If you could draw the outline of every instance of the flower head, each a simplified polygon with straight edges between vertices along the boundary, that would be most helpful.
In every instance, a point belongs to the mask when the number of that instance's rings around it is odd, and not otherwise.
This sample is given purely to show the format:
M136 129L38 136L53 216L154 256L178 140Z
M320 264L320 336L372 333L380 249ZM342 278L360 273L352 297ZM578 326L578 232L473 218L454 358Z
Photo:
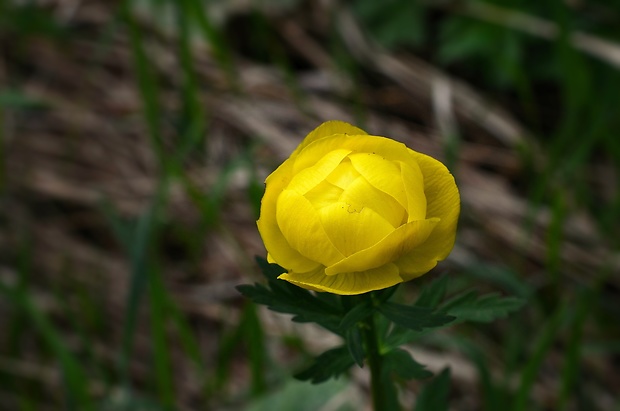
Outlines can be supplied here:
M278 277L307 289L345 295L362 293L389 287L425 274L448 255L453 248L460 205L459 193L452 175L442 163L429 156L416 152L389 138L369 135L359 128L340 121L329 121L321 125L309 134L285 162L266 178L266 187L257 224L268 253L268 260L289 270Z

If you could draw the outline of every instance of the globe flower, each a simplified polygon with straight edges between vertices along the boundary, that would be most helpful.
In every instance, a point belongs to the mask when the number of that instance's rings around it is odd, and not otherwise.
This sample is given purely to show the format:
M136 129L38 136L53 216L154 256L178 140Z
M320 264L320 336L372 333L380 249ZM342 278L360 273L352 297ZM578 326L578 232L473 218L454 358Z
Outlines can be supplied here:
M448 256L454 245L460 200L454 178L442 163L433 158L410 149L403 144L387 138L369 135L361 129L340 121L329 121L321 125L309 134L289 157L266 180L265 192L257 225L266 248L268 261L280 265L288 271L278 277L306 289L345 295L353 295L386 288L423 275Z

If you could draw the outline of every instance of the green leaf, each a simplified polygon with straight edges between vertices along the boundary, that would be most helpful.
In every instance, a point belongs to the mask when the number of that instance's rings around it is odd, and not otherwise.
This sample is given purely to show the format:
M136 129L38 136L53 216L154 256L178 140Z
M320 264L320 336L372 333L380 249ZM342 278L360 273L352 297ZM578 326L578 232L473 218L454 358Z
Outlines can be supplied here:
M346 345L352 358L359 367L363 367L364 357L364 348L362 342L362 336L359 327L350 327L346 332Z
M390 373L393 373L406 380L415 379L423 379L431 377L433 374L425 368L425 366L414 360L410 353L400 348L397 348L390 351L383 356L383 372L386 373L382 378L389 378Z
M471 291L457 296L446 303L442 308L446 312L456 318L455 322L471 321L478 322L491 322L498 318L504 317L511 313L520 309L524 304L526 300L515 297L504 297L497 293L490 293L479 297L475 291Z
M419 395L415 405L414 411L425 411L429 410L438 411L447 411L449 407L450 375L450 368L446 368L425 386Z
M343 332L348 331L352 327L358 323L364 320L375 312L375 307L371 305L369 301L365 301L357 304L350 310L346 314L342 319L340 324L340 328Z
M371 293L373 301L378 305L382 304L390 299L395 293L398 289L400 285L401 284L397 284L393 286L382 290L374 291Z
M295 375L295 378L304 381L310 380L313 384L317 384L332 378L336 378L346 372L354 363L354 361L346 346L341 346L336 348L328 350L316 358L314 364L305 370Z
M497 264L484 263L480 262L476 262L465 269L462 273L473 278L475 280L482 280L496 286L507 293L515 296L526 298L532 295L534 291L531 285L519 276L514 268Z
M266 286L261 284L249 285L241 285L236 288L245 296L251 299L254 303L265 305L271 310L294 315L293 322L314 322L339 335L343 335L339 327L342 315L342 308L317 297L308 291L282 280L276 278L286 270L275 264L270 264L263 259L257 258L258 265L268 281Z
M433 308L437 307L444 298L447 290L447 279L448 277L444 275L435 280L423 288L415 304L416 306Z
M431 308L414 306L409 306L388 302L378 307L380 313L393 322L402 327L418 331L427 328L434 328L443 326L453 321L455 317L446 314L442 312L437 312Z
M287 270L280 266L276 264L271 264L265 259L257 256L255 259L262 273L270 280L276 280L279 275L287 272Z

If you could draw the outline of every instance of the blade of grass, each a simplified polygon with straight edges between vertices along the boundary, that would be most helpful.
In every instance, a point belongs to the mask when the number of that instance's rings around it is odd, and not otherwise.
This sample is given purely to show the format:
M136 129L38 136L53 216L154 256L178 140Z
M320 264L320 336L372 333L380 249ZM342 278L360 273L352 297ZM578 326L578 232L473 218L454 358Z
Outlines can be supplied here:
M167 305L165 289L161 277L161 272L155 266L155 264L148 264L149 285L148 283L151 326L151 336L153 344L153 352L155 371L155 378L157 382L157 391L161 402L167 407L174 407L175 397L172 376L171 362L166 334L166 309Z
M0 103L0 194L4 194L6 187L6 179L7 175L6 170L7 170L6 163L6 152L5 143L6 139L5 134L5 118L8 114Z
M565 321L567 316L567 304L561 304L556 309L552 316L541 329L538 339L534 343L533 351L521 374L519 386L516 396L513 403L513 411L524 411L529 409L532 390L542 364L545 359L547 354L552 347L558 332Z
M182 92L184 109L183 110L184 114L180 120L181 131L182 137L180 146L177 152L177 159L180 162L196 147L203 142L206 128L206 117L204 108L201 103L198 94L199 89L193 64L192 48L190 35L191 21L188 17L192 15L193 10L190 3L197 3L193 1L181 0L175 3L176 7L177 27L179 35L179 58L183 73L183 83Z
M572 391L575 386L578 376L580 366L583 330L583 326L587 317L591 300L590 296L591 290L583 290L578 299L576 311L573 316L572 321L565 358L565 363L561 375L561 384L557 410L562 410L567 409L571 396L575 394Z
M167 168L167 158L163 143L163 138L160 131L160 123L161 115L159 107L159 93L157 80L152 70L152 65L147 55L141 30L132 13L131 8L131 0L125 0L121 5L121 15L127 27L129 32L131 51L133 56L135 73L138 81L138 86L143 106L143 111L149 134L152 148L155 153L159 163L160 171L165 171Z
M230 332L221 338L217 358L215 379L212 384L211 390L214 392L219 392L229 379L232 362L234 361L237 350L242 347L246 348L249 361L250 371L252 376L251 387L252 395L256 396L264 392L266 388L264 375L266 368L267 361L266 352L264 344L264 335L261 324L256 312L255 304L247 303L242 313L238 325Z
M136 330L138 309L148 285L147 254L155 228L155 221L160 209L164 207L167 197L167 182L160 182L150 207L139 219L134 229L123 228L122 222L118 216L108 213L108 217L112 219L111 224L117 228L117 232L124 236L118 239L123 244L128 245L127 251L131 262L131 273L130 288L127 296L126 311L122 334L122 344L119 362L119 372L125 388L129 390L129 364L134 337Z
M266 348L264 342L264 333L254 304L246 304L243 314L243 321L242 323L244 338L248 352L250 366L252 379L251 380L251 390L253 396L257 396L266 391L266 384L264 374L267 367Z
M553 286L555 291L559 289L561 262L561 252L563 241L563 230L567 212L564 197L563 191L558 191L554 197L551 212L551 221L548 229L547 236L546 270L550 277L550 281Z
M26 290L8 286L0 282L0 292L18 308L22 310L31 322L33 326L47 345L59 363L63 378L63 386L65 393L66 403L65 405L67 410L95 410L88 389L88 379L78 360L72 353L70 349L65 343L60 333L48 318L37 306L31 299Z
M213 48L214 55L220 66L227 76L230 87L234 90L239 90L239 86L236 72L233 65L233 60L229 51L231 49L222 35L214 26L211 22L206 12L204 3L200 1L190 1L184 0L186 8L191 11L191 15L197 20L198 27L207 43Z

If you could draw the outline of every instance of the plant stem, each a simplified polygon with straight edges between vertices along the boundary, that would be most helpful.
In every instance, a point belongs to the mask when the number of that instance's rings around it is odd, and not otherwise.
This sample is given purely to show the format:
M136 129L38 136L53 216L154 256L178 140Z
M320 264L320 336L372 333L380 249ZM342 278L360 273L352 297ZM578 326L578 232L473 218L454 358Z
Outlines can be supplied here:
M370 315L365 322L362 333L365 346L366 354L371 376L371 390L373 405L373 410L377 411L385 409L386 399L382 381L382 359L379 351L378 336L376 330L374 315Z

